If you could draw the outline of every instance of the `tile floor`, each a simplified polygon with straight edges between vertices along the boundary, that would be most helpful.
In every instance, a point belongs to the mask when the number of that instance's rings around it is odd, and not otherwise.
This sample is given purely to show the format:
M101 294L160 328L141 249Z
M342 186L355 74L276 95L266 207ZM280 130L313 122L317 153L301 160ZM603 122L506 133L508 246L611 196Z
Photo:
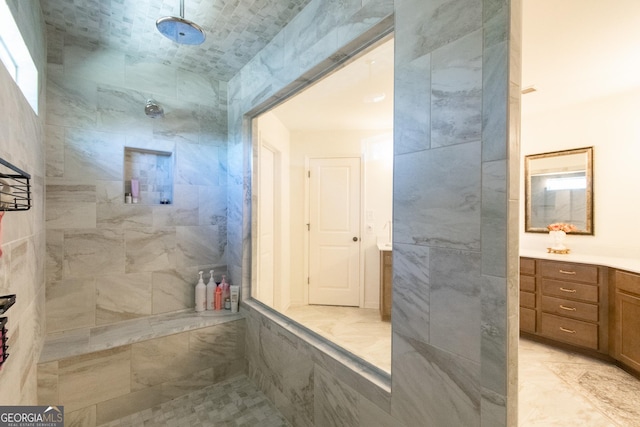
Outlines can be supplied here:
M640 381L613 365L521 338L519 349L519 427L548 427L640 427ZM110 427L157 426L285 426L289 425L260 391L243 375L153 408L104 425ZM292 308L287 315L323 336L333 339L348 350L386 370L390 370L390 323L379 321L377 310L337 307L310 306Z
M212 427L271 427L290 426L264 394L245 376L241 375L154 407L102 425L101 427Z

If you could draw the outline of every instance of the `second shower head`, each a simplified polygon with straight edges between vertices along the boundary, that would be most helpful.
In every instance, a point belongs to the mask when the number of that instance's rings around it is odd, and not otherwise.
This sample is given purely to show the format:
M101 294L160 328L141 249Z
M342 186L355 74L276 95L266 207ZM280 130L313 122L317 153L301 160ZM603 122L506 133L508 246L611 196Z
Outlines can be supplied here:
M148 117L153 118L163 117L164 115L164 111L162 107L154 100L153 99L149 99L146 103L145 108L145 113Z

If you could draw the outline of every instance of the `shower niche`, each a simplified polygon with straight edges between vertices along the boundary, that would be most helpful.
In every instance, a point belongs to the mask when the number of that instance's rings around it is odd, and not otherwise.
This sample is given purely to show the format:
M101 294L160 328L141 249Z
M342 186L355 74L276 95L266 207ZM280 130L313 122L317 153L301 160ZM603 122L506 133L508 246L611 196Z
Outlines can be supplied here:
M173 204L173 191L174 157L172 152L152 150L139 148L125 147L124 157L124 183L125 203L149 205Z

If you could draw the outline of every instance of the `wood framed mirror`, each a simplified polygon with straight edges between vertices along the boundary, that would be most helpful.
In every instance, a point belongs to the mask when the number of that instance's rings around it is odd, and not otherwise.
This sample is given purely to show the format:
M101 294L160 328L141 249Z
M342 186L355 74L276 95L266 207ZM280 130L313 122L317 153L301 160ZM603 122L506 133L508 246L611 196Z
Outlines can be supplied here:
M572 224L577 228L572 234L594 235L593 220L593 147L582 148L538 154L525 156L525 232L531 232L548 233L547 225L554 223L565 223Z

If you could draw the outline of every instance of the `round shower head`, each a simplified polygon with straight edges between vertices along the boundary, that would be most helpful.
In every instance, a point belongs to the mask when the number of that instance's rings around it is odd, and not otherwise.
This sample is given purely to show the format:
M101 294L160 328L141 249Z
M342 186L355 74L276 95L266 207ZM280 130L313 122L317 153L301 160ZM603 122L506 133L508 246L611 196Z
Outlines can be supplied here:
M156 21L156 26L160 33L176 43L190 45L198 45L204 43L206 36L204 30L198 25L184 18L184 0L181 0L180 5L180 17L169 16L160 18Z
M156 21L156 26L160 33L171 40L180 44L193 45L198 45L203 43L206 37L203 29L195 23L182 18L169 16L161 18Z
M153 118L163 117L164 115L164 111L162 107L154 100L153 99L149 99L146 103L145 108L145 113L148 117Z

